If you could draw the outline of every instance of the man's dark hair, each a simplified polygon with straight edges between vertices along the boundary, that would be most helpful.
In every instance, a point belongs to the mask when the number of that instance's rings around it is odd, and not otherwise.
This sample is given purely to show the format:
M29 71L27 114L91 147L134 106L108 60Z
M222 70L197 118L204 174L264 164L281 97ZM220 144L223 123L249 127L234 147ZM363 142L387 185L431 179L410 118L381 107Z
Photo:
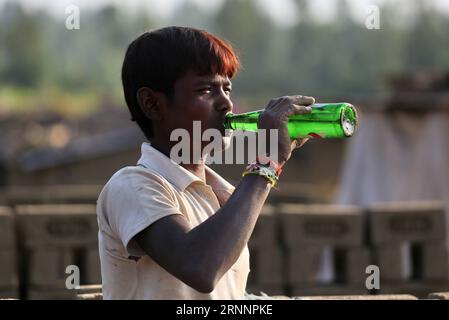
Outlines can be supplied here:
M147 87L163 93L169 98L173 97L174 82L189 70L193 70L200 75L215 74L226 75L231 78L239 69L239 60L231 45L219 38L205 31L186 27L167 27L161 29L145 32L132 42L128 47L122 67L122 81L125 99L131 114L131 120L137 122L147 139L152 138L152 125L151 121L140 108L137 98L137 91L142 87Z

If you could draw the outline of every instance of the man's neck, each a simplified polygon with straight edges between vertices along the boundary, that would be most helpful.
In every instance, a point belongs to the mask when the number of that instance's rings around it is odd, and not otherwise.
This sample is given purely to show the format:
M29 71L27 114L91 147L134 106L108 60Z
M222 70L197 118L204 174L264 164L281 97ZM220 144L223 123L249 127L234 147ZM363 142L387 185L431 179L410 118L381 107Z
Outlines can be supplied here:
M206 176L205 165L204 163L196 164L185 164L181 163L180 165L187 170L199 178L204 182L206 183Z

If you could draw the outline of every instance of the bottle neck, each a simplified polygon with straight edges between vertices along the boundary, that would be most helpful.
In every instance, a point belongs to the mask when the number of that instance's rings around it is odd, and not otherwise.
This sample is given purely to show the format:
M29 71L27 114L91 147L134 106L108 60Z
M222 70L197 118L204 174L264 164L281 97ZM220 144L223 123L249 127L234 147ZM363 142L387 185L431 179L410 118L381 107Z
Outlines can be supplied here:
M234 114L230 113L225 116L225 121L224 119L223 125L225 129L229 129L234 130L234 128L232 126L232 119L234 116Z

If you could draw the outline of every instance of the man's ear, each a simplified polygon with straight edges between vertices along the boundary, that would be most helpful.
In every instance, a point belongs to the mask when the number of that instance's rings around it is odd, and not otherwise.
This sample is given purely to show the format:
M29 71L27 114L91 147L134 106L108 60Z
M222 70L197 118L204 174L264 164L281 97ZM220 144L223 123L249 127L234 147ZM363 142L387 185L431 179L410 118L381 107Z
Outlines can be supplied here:
M141 87L137 92L136 96L139 106L144 113L149 119L154 120L160 120L162 116L161 113L160 102L162 93L153 90L147 87Z

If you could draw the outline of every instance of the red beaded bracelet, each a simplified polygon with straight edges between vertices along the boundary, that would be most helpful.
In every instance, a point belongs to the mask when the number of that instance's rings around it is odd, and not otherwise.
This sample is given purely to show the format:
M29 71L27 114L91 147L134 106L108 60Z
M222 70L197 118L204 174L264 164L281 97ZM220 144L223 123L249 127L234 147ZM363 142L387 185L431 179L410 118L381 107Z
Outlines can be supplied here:
M269 164L269 166L273 168L277 177L279 177L282 171L282 166L281 166L273 160L265 156L258 156L256 159L256 163L260 164L261 165L265 165Z

